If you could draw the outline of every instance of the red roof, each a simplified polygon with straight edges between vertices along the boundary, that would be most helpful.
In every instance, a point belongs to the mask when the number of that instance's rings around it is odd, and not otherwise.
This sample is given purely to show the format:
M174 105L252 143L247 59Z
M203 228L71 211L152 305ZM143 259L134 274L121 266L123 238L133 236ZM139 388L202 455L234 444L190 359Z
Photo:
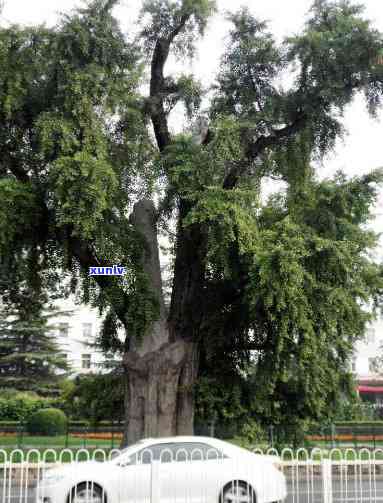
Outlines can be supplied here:
M358 391L364 393L383 393L383 386L371 386L359 385L357 388Z

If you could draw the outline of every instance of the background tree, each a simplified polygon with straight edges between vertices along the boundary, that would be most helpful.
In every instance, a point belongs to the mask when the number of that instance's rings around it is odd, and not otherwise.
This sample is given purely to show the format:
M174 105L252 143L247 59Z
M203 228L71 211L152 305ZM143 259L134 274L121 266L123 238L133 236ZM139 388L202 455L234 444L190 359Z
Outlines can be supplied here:
M126 374L126 442L140 437L192 433L194 412L193 391L200 362L217 373L221 361L236 370L247 364L252 350L257 352L257 414L280 419L285 406L293 401L298 417L319 417L336 398L337 390L348 387L345 368L353 340L358 336L367 317L362 305L380 300L381 270L366 255L376 241L364 228L381 177L379 173L350 181L340 174L334 181L318 182L310 165L331 149L342 132L341 115L357 92L364 92L370 112L374 114L381 102L383 69L378 60L383 46L382 37L362 16L362 8L347 2L316 1L302 33L277 45L265 24L243 9L231 16L232 27L213 96L199 133L172 134L167 123L175 104L183 102L189 118L199 112L203 88L188 75L166 76L163 71L169 56L190 57L215 7L210 0L143 1L140 34L135 44L122 34L111 12L115 0L95 0L51 29L10 27L0 30L0 118L2 125L0 133L0 258L2 270L9 278L24 265L31 249L37 251L36 260L28 263L32 279L36 268L54 271L65 267L87 301L99 306L106 317L101 341L105 350L116 351L123 357ZM169 219L176 221L170 305L165 307L159 263L158 232L166 232ZM287 188L263 205L260 195L261 182L271 176L284 182ZM116 264L127 266L126 277L88 276L89 267ZM289 87L276 86L277 78L292 70L296 76ZM142 95L143 83L149 84L149 96ZM156 208L152 202L157 191L159 201ZM118 328L125 334L122 340L117 336Z
M119 373L115 371L110 373L77 376L70 384L62 394L62 398L66 412L71 418L80 419L88 419L93 425L103 420L110 421L122 421L124 417L124 391L123 386L124 382Z
M3 306L0 312L0 377L2 386L7 386L24 391L35 391L42 395L52 393L59 380L68 369L67 363L54 338L54 326L51 322L51 317L59 315L58 311L48 309L43 307L41 298L36 297L36 292L28 290L19 292L12 305Z

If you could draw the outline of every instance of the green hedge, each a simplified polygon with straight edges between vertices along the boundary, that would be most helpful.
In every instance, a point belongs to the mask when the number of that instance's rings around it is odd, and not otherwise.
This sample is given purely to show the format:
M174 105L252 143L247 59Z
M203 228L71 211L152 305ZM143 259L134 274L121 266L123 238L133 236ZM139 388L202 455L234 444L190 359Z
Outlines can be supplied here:
M2 431L11 432L15 432L19 430L21 428L22 424L21 422L17 421L0 421L0 432Z
M89 427L90 423L89 421L83 420L70 420L70 426L75 427Z
M118 426L117 422L113 423L108 421L104 421L99 424L95 427L91 426L88 421L72 421L68 420L68 429L69 433L73 432L92 431L103 431L103 429L107 430ZM26 422L22 421L0 421L0 432L16 432L27 429ZM123 423L120 423L121 428Z
M69 420L70 426L71 427L87 427L94 428L94 425L92 425L91 421L87 420ZM105 427L112 427L123 423L118 423L116 420L115 422L109 421L99 421L96 426L97 429L104 426Z
M38 411L31 415L27 423L26 427L29 434L34 435L49 436L64 435L67 427L67 418L64 412L58 409L50 408L46 408Z
M52 400L40 397L34 394L25 393L16 393L11 397L0 396L0 421L26 421L32 414L41 409L51 407Z
M334 425L337 426L369 426L367 425L374 426L383 426L383 421L341 421L339 422L335 422Z

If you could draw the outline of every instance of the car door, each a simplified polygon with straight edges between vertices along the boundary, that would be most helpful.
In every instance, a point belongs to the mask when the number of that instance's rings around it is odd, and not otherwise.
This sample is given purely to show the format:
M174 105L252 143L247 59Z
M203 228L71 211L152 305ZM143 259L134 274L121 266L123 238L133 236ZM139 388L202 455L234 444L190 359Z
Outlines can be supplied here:
M152 459L156 459L156 452L153 451L153 445L142 449L130 456L128 460L120 466L120 479L119 483L120 491L120 503L150 503L151 497L151 463Z
M219 491L220 477L224 463L227 458L221 451L207 444L199 442L176 442L167 446L167 452L171 451L172 455L165 458L165 463L161 462L160 473L161 471L161 503L171 503L175 502L198 503L211 501ZM170 463L168 462L169 457L172 458Z

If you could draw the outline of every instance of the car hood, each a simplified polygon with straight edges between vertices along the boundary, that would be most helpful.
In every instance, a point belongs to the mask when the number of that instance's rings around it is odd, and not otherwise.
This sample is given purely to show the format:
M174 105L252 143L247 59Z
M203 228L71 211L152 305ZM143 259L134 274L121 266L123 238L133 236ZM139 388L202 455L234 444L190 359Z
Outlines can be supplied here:
M247 455L253 462L257 462L261 464L267 463L275 465L275 464L279 464L281 463L281 459L279 456L275 455L267 455L256 453L250 452L249 451Z

